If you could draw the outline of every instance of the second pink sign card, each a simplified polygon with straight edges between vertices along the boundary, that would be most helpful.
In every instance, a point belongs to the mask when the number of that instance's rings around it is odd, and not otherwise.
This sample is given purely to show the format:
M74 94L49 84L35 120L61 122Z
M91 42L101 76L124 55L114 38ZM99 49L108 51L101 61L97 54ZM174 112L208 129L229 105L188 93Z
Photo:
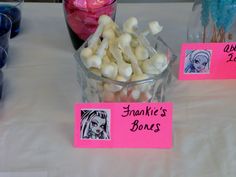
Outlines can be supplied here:
M230 43L201 43L183 44L180 57L179 78L181 80L186 80L221 79L236 79L236 45L235 41Z

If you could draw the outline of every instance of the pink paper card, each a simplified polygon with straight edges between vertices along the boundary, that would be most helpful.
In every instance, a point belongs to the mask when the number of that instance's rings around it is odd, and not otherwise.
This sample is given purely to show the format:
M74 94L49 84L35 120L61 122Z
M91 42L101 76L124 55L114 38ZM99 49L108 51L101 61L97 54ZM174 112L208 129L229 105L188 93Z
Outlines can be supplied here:
M231 42L229 43L195 43L183 44L182 46L180 58L179 77L180 80L193 80L216 79L236 79L236 42Z
M74 146L80 148L172 148L172 103L87 103L83 104L77 103L75 106L75 127Z

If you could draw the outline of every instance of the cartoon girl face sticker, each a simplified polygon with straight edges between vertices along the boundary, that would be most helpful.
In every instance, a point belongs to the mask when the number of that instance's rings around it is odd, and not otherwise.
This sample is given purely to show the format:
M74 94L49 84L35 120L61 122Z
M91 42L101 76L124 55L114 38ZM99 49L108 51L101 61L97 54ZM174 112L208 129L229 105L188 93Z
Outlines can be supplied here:
M84 139L109 139L109 132L108 117L107 112L103 110L82 110L81 119L81 138Z
M197 56L195 59L194 57L193 66L195 68L197 72L199 72L203 71L206 67L208 63L208 61L209 59L202 55Z
M209 72L209 68L210 62L211 52L208 50L194 50L187 54L186 59L185 69L185 73L207 73Z
M94 116L96 117L93 117L89 126L90 129L94 134L99 135L103 130L104 132L106 121L106 120L98 116Z

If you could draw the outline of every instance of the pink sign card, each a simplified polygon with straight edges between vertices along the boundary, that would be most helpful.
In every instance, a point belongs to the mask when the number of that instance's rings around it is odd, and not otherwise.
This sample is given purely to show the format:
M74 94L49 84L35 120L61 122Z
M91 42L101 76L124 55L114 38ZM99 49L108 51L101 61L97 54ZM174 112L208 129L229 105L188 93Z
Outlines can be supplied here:
M193 80L216 79L236 79L236 42L230 42L228 43L195 43L183 44L182 47L180 56L179 79L182 80Z
M75 127L74 146L80 148L172 148L172 103L87 103L83 104L77 103L75 106Z

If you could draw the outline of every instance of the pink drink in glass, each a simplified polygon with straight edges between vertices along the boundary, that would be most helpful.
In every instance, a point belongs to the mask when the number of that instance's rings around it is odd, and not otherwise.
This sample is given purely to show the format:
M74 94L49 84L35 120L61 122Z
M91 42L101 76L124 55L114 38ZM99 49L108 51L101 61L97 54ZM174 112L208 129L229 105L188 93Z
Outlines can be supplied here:
M94 33L98 25L98 20L100 16L105 14L106 15L110 16L113 20L115 19L116 9L116 0L64 0L64 9L66 21L68 29L73 45L75 49L78 49L91 34Z

